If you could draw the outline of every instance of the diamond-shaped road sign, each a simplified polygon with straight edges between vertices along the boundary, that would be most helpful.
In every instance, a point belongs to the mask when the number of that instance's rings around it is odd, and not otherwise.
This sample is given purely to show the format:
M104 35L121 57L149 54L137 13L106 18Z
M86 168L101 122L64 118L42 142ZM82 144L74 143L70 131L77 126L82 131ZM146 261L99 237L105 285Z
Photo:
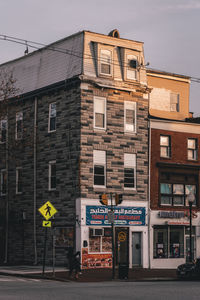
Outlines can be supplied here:
M49 202L51 201L47 201L43 206L38 209L39 211L43 216L46 220L49 220L57 211L54 206Z

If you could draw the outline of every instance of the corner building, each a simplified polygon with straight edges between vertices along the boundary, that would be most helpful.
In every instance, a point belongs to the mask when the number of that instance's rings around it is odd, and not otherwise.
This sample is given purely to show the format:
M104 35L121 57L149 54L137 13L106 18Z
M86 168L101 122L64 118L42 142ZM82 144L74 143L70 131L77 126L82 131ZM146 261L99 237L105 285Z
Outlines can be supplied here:
M120 38L118 31L114 30L108 36L85 31L73 35L23 57L0 66L1 69L12 70L19 91L14 100L10 98L10 112L6 118L9 150L6 155L6 140L0 144L3 156L9 158L0 161L1 176L1 210L4 217L0 230L1 237L4 242L1 251L1 260L12 262L41 263L42 259L44 232L42 225L43 219L38 210L46 201L50 201L58 211L52 220L52 228L48 231L47 252L47 261L51 264L54 249L56 264L66 264L66 253L69 246L81 251L82 268L112 267L112 255L111 224L108 217L111 198L114 200L116 194L123 194L123 202L115 208L115 247L116 265L127 262L131 266L148 267L148 228L147 224L148 204L148 97L147 77L144 60L143 43ZM108 206L101 205L98 198L102 194L107 194ZM13 144L15 159L13 161Z

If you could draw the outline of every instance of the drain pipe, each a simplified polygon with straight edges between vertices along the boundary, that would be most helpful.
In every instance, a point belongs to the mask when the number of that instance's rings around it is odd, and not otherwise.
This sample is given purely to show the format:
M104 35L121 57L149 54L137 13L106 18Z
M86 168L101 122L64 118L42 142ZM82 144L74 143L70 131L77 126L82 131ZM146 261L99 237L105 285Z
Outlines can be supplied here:
M37 161L37 123L37 110L38 108L37 97L35 97L34 106L34 183L33 208L33 227L34 233L33 231L34 245L34 263L36 266L37 262L37 236L36 229L37 231L36 225L37 227L36 220L36 212L37 206L36 208L37 194L36 196L37 188L37 182L36 184L37 178L37 173L36 175L37 169L36 163Z
M150 195L151 189L150 190L151 185L150 181L151 171L151 120L149 119L149 137L149 142L148 140L149 146L149 162L148 181L148 253L149 265L149 269L151 269L151 252L150 254L151 248L151 241L150 237L151 229L151 216L150 199L151 199Z

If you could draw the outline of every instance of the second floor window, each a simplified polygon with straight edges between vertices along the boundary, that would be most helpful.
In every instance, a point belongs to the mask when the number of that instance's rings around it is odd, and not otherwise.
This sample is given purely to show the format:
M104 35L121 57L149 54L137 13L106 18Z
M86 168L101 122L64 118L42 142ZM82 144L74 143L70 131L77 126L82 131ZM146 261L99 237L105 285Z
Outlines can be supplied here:
M104 187L106 184L106 153L105 151L95 150L93 151L93 155L94 173L94 186L100 186Z
M106 128L106 98L100 97L94 97L94 126L95 128L104 129Z
M134 102L124 102L124 122L125 132L135 133L136 131L136 103Z
M128 188L135 189L136 187L136 154L131 154L125 153L124 156L124 188Z
M192 138L189 138L187 141L187 156L189 160L197 160L197 140Z
M110 50L102 49L100 51L100 74L107 75L111 75L111 70L112 70L111 66L111 62L112 58L111 52Z
M55 190L56 188L56 161L50 161L49 164L49 190Z
M16 115L16 133L15 137L16 135L16 140L22 139L23 133L23 112L17 112Z
M0 122L0 143L4 143L6 142L7 132L7 119L2 119Z
M171 155L171 148L170 137L168 136L161 135L160 138L160 156L165 158L169 158Z
M188 206L188 198L187 198L190 192L193 192L194 195L196 200L196 185L187 184L171 183L160 183L160 201L161 205L181 206ZM196 205L196 201L195 203L192 205Z
M1 195L6 195L7 187L7 173L5 169L4 169L2 170L1 171Z
M49 127L49 132L51 132L56 130L56 103L51 103L49 106L49 122L48 129Z
M20 167L16 169L16 194L21 194L22 192L22 168Z

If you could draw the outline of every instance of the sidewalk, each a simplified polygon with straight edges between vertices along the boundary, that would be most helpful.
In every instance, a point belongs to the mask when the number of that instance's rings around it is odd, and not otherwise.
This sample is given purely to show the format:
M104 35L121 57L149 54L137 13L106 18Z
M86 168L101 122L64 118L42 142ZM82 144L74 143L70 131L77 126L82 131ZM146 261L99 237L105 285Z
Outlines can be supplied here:
M112 281L112 269L98 269L82 270L82 274L80 274L78 279L73 279L69 278L69 273L66 268L58 267L55 268L55 273L53 274L52 267L45 267L45 276L42 275L42 266L0 266L0 275L6 275L17 276L33 278L41 278L58 280L63 281L72 281L74 280L80 282L93 282ZM135 268L133 269L129 269L128 279L125 280L130 281L168 281L177 279L176 274L176 270L166 269L154 269L150 270L150 269ZM115 280L120 280L118 275L118 271L116 268L115 275Z

